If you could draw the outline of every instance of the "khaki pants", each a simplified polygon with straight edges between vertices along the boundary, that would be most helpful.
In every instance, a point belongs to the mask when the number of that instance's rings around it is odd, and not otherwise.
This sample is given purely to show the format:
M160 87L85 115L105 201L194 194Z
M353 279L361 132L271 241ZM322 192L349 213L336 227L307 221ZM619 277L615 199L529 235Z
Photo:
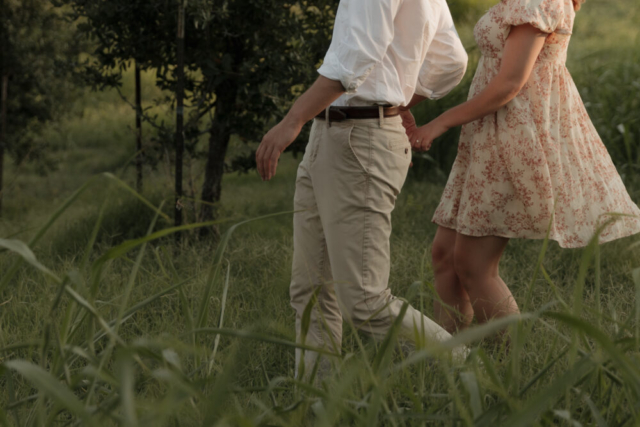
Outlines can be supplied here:
M298 170L294 203L296 211L302 211L294 214L294 249L292 275L290 290L291 304L296 312L296 330L298 342L340 354L343 317L361 330L378 339L384 337L399 313L404 302L392 296L389 288L391 216L398 195L405 181L411 159L411 147L399 117L383 119L361 119L330 123L316 119L313 124L309 143ZM448 339L450 335L434 322L410 306L403 320L400 335L413 341L418 333L423 341ZM318 354L315 352L296 350L296 377L304 371L307 375L314 367ZM305 311L315 292L318 299L305 320Z

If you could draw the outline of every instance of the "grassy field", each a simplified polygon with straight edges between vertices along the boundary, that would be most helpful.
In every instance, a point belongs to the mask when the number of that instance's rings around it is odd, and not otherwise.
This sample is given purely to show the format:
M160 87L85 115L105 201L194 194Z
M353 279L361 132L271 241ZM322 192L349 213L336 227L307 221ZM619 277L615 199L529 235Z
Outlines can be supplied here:
M339 374L320 388L293 380L294 314L287 301L292 251L291 214L297 158L286 156L273 183L263 184L255 174L225 176L220 214L223 239L218 243L194 240L180 246L160 231L171 227L172 180L168 164L146 172L144 201L125 187L134 181L130 162L134 145L132 111L114 94L87 93L68 118L51 126L47 134L58 169L44 176L32 165L9 166L4 214L0 219L0 244L10 249L0 253L0 425L249 426L374 426L486 426L562 425L640 426L640 238L633 237L588 250L562 250L553 242L515 240L510 243L500 271L526 314L521 320L507 319L514 340L508 357L481 339L499 325L469 329L456 339L473 347L466 365L454 367L431 346L407 360L386 343L378 344L346 327ZM579 15L568 65L634 200L640 203L640 128L639 7L631 0L589 0ZM430 315L434 297L429 251L435 228L430 220L441 193L448 163L455 154L455 134L450 134L411 177L399 199L393 220L391 289ZM443 102L425 104L418 112L422 120L466 97L464 85ZM203 165L194 160L188 164L187 188L199 186ZM459 28L474 60L470 23ZM153 75L145 75L145 100L160 95L152 89ZM234 223L279 213L235 228ZM193 223L194 205L186 204L187 218ZM235 140L233 150L246 149ZM130 80L122 91L131 94Z

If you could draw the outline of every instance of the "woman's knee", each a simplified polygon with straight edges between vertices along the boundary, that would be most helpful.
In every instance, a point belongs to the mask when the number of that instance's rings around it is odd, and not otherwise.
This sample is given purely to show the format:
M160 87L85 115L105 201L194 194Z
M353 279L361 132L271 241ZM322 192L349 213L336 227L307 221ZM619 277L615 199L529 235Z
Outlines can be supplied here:
M461 284L466 288L468 283L478 279L482 274L482 272L478 265L478 260L472 258L464 247L456 247L453 256L453 260L454 270Z
M441 239L436 238L431 248L432 264L436 274L448 270L453 271L454 267L454 243Z

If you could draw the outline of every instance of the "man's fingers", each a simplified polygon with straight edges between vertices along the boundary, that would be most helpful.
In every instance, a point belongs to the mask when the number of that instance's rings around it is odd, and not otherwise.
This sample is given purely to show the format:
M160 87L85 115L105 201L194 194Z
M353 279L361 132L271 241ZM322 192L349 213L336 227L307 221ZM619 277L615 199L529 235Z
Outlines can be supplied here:
M264 177L262 171L262 159L263 147L264 147L263 143L261 143L256 152L256 167L259 174L262 179L264 179Z
M271 158L271 154L272 148L270 147L265 149L262 156L262 174L263 180L267 180L269 179L269 175Z
M267 178L270 180L275 176L278 164L278 162L280 155L277 151L274 150L271 156L270 161L269 177Z
M265 161L265 157L268 151L268 146L264 143L260 145L259 151L259 155L257 158L257 167L260 175L263 181L266 180L267 174L267 170L265 167L266 162Z

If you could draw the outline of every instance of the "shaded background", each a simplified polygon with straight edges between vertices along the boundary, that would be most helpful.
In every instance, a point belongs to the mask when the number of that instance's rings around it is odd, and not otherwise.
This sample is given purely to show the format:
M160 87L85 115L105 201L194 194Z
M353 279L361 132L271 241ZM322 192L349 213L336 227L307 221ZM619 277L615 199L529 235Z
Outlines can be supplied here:
M190 0L185 8L183 193L179 196L181 221L189 225L213 217L223 220L218 226L182 232L182 243L170 236L153 242L139 261L137 252L122 252L100 265L114 247L147 234L157 212L117 181L97 176L31 248L41 263L83 297L94 311L90 314L49 275L26 264L16 267L17 254L0 251L0 405L13 425L61 425L78 419L34 381L4 366L10 360L23 359L49 372L61 388L72 391L86 408L100 408L100 425L137 425L163 425L372 425L369 417L357 422L340 404L357 402L364 413L383 425L507 425L505 420L520 417L548 425L636 425L640 395L639 342L640 247L636 236L605 245L598 253L561 249L553 242L512 240L502 262L501 273L525 311L553 306L587 322L573 327L551 318L522 329L509 357L487 351L483 370L474 364L460 373L431 364L382 378L367 376L375 351L361 353L359 336L346 324L343 353L350 356L350 371L361 374L336 384L333 417L317 423L307 415L313 401L289 383L266 392L263 388L274 378L293 376L293 349L263 342L222 337L213 358L214 336L190 334L200 312L202 325L252 331L285 340L295 340L293 311L287 303L292 247L291 214L248 224L234 234L220 260L220 275L210 278L220 234L238 221L292 209L295 174L306 136L284 157L274 181L261 183L251 161L262 135L313 80L328 43L337 1L284 3L266 0ZM7 86L0 238L29 242L57 208L88 180L107 171L140 193L152 206L162 206L154 231L174 225L176 152L177 28L180 2L165 0L57 0L3 0L1 74ZM577 16L567 64L591 116L634 201L640 202L640 5L637 0L588 0ZM456 153L458 129L441 137L429 153L417 155L393 217L391 289L430 315L434 293L429 251L435 228L430 221ZM466 99L478 56L472 34L473 24L495 2L482 0L449 1L471 63L463 83L442 101L422 103L414 112L420 124ZM94 313L108 320L177 284L182 287L147 302L118 326L118 342L92 338L103 330ZM136 110L136 65L140 71L141 109ZM579 354L591 356L588 374L581 375ZM141 152L137 150L136 116L141 118ZM369 405L378 392L386 404ZM180 376L167 381L165 368ZM616 343L604 346L602 336Z

